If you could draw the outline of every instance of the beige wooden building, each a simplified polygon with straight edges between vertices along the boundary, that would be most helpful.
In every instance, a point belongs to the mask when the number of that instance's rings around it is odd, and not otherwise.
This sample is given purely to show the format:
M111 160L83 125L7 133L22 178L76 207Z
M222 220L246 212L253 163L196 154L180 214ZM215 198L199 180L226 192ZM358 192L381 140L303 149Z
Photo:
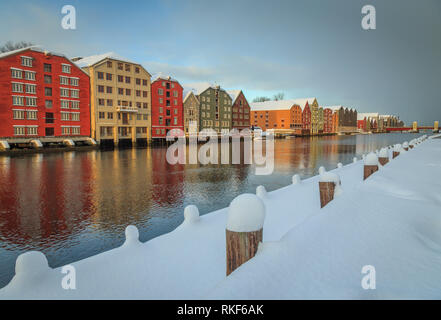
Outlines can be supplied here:
M109 142L113 141L114 145L127 144L147 143L151 136L151 75L140 65L113 53L104 54L75 59L75 63L89 74L90 78L91 100L91 135L99 143Z

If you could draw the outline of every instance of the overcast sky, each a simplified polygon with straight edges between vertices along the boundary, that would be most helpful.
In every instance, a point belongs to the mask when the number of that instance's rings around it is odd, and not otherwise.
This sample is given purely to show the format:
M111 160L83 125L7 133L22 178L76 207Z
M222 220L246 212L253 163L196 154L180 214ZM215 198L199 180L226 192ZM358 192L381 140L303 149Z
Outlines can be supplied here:
M249 101L260 95L271 96L278 92L284 92L286 98L316 97L321 105L344 105L357 108L358 112L379 112L383 114L396 114L407 123L415 120L429 124L441 119L441 2L437 0L364 0L309 0L271 1L249 0L134 1L88 1L84 0L10 1L0 1L0 40L27 40L51 50L64 53L68 56L85 56L112 51L144 65L150 73L162 72L170 74L182 82L208 81L215 82L228 89L243 89ZM74 5L77 12L77 30L65 30L61 28L61 7L66 4ZM361 8L367 4L375 5L377 15L376 30L365 31L361 27Z

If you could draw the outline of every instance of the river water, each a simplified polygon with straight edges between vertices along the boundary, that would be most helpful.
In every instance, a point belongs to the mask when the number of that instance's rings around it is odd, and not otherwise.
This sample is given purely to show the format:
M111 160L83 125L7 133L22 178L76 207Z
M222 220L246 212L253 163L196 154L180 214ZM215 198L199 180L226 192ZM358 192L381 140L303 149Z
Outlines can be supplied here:
M245 192L255 192L257 185L264 185L269 192L290 184L292 175L298 173L303 179L315 175L321 165L328 169L336 168L338 162L345 164L352 162L354 155L360 159L362 154L392 144L410 140L420 135L395 133L387 134L301 138L275 140L275 165L273 174L264 176L256 175L254 165L171 165L166 162L166 147L106 151L79 151L36 154L8 157L0 156L0 288L6 285L14 275L15 261L18 255L29 250L42 251L47 257L51 267L58 267L119 246L124 242L124 228L131 223L139 228L141 242L174 230L183 220L184 207L190 204L197 205L201 215L225 207L238 195Z

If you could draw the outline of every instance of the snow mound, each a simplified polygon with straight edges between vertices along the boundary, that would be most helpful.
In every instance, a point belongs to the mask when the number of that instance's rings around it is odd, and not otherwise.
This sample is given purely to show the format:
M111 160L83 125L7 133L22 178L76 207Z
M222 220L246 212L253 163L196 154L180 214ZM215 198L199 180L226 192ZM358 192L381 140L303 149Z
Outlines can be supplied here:
M266 189L263 185L259 185L256 189L256 194L259 198L264 199L267 197L267 193Z
M343 166L343 164L342 163L338 163L337 166L338 168L342 168Z
M137 227L133 225L130 225L126 227L125 231L125 235L126 239L123 245L123 246L127 246L139 244L141 243L139 240L139 232Z
M393 150L395 152L399 152L403 149L402 148L401 144L395 144Z
M384 158L388 158L389 156L388 149L386 148L382 148L379 153L379 157Z
M235 232L248 232L257 231L262 229L264 223L265 217L265 206L262 200L257 196L253 194L246 194L248 193L237 196L231 203L228 209L227 224L226 226L227 230Z
M320 166L319 169L319 171L318 171L320 175L325 172L326 172L325 168L322 166Z
M357 157L354 157L353 159L353 163L356 163L358 161Z
M194 205L189 205L185 207L184 212L184 221L187 222L192 223L197 222L200 218L198 207Z
M294 174L296 175L293 175L292 180L292 184L296 185L297 184L301 183L301 179L299 175L298 174Z
M408 142L404 142L402 146L404 148L408 148L409 146Z
M366 156L364 163L366 165L378 165L378 158L376 154L372 152Z

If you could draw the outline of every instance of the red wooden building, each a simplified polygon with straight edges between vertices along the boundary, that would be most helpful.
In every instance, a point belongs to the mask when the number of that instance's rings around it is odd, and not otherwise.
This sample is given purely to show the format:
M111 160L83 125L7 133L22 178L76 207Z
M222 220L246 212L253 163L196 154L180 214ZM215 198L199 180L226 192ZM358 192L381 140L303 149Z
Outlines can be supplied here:
M311 110L307 101L303 107L302 114L302 133L305 134L310 134L311 132Z
M184 127L183 98L183 88L178 81L170 77L157 76L152 78L151 90L152 101L151 118L152 138L166 138L167 133L171 130L179 129L183 131Z
M0 54L0 137L6 138L10 141L21 138L66 137L90 136L90 93L89 76L65 56L45 51L36 47L29 47Z
M239 130L250 128L250 107L247 100L243 94L242 90L232 90L227 92L230 96L232 100L232 128L235 128Z
M333 113L332 109L328 108L324 108L323 112L324 116L324 133L332 133L333 131Z

